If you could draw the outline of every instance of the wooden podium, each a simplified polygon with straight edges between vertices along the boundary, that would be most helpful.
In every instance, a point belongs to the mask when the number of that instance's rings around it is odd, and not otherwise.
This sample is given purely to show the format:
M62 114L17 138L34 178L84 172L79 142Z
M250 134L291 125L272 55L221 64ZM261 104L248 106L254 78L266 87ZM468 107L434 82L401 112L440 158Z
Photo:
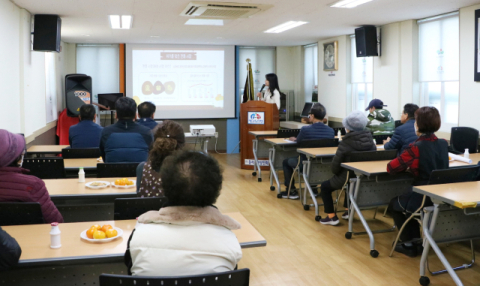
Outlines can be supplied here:
M240 127L241 149L241 169L249 169L253 170L253 165L246 164L246 160L254 160L253 149L253 140L255 137L248 132L253 131L264 131L279 130L279 112L276 104L270 104L263 101L254 101L253 100L240 104Z

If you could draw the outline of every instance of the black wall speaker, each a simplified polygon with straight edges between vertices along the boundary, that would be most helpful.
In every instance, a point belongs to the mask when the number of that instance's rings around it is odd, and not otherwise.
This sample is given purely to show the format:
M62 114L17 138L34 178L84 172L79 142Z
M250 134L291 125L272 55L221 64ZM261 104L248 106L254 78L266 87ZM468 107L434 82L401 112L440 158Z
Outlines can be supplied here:
M61 30L61 18L57 15L49 15L39 14L34 16L33 48L34 51L53 51L60 52Z
M362 27L355 29L356 53L357 57L361 57L378 56L377 39L377 30L375 26L362 26Z
M77 117L79 114L79 110L82 105L92 103L92 81L91 77L84 74L69 74L65 76L65 95L66 101L67 115L73 117Z

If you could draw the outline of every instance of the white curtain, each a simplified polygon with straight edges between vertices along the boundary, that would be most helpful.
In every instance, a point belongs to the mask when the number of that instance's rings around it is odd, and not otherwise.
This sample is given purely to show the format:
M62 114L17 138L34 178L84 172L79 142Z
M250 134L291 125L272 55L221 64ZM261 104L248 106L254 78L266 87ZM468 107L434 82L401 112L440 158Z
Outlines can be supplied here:
M312 95L314 91L318 91L318 47L317 43L312 45L304 46L304 90L305 102L312 102Z
M352 71L351 77L352 83L373 83L373 57L356 57L356 44L355 37L351 37L351 73Z
M253 75L254 87L255 92L258 92L261 87L265 82L265 75L271 73L275 73L276 67L276 49L273 47L239 47L239 66L240 94L243 94L243 91L247 75L247 64L246 60L250 58L251 62ZM280 89L282 89L281 82L280 84Z
M56 58L54 52L45 52L45 89L46 103L45 101L46 107L46 123L52 122L57 119L58 115L57 106L57 76L55 60Z

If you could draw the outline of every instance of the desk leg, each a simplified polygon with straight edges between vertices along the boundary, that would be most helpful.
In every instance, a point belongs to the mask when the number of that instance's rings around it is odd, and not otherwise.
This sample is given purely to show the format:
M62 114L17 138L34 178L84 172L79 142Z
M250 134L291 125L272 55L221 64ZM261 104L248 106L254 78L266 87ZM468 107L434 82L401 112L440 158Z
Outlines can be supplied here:
M208 154L208 144L209 140L207 137L202 139L203 151L207 156Z
M270 190L275 190L275 188L273 185L273 180L274 178L277 184L277 198L282 198L281 193L281 187L275 168L274 164L275 160L275 155L276 151L275 147L273 148L271 148L269 154L270 174Z
M253 177L257 175L257 169L258 171L258 182L260 182L262 181L261 176L261 169L259 163L257 154L258 148L258 138L255 138L253 141L253 153L255 162L254 165L254 169L252 173Z
M309 157L308 161L304 161L304 170L303 174L305 185L304 197L304 201L303 206L304 204L304 209L307 209L306 194L307 189L312 199L315 209L315 219L316 221L320 221L321 217L319 214L319 205L314 194L310 184L309 182L309 178L311 166L311 162Z
M430 246L431 246L449 274L450 274L456 285L463 285L463 284L456 273L447 260L432 237L439 212L439 204L434 204L434 209L433 214L431 217L430 225L429 223L430 213L428 212L424 215L423 230L425 240L424 245L424 250L422 254L420 265L420 285L429 285L429 279L425 276L425 272L428 254Z
M350 196L356 192L357 186L356 179L351 179L350 182L350 189L348 193L349 199L350 201L348 205L349 206L349 210L348 231L346 234L346 238L349 239L351 238L353 231L353 219L355 211L356 210L351 207L351 200L352 200Z

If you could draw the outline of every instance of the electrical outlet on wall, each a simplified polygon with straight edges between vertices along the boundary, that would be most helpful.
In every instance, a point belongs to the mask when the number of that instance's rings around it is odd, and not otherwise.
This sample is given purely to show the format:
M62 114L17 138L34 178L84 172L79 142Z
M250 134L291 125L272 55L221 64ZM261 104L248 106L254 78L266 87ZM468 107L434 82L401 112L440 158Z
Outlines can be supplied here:
M215 132L215 138L218 138L218 132Z

